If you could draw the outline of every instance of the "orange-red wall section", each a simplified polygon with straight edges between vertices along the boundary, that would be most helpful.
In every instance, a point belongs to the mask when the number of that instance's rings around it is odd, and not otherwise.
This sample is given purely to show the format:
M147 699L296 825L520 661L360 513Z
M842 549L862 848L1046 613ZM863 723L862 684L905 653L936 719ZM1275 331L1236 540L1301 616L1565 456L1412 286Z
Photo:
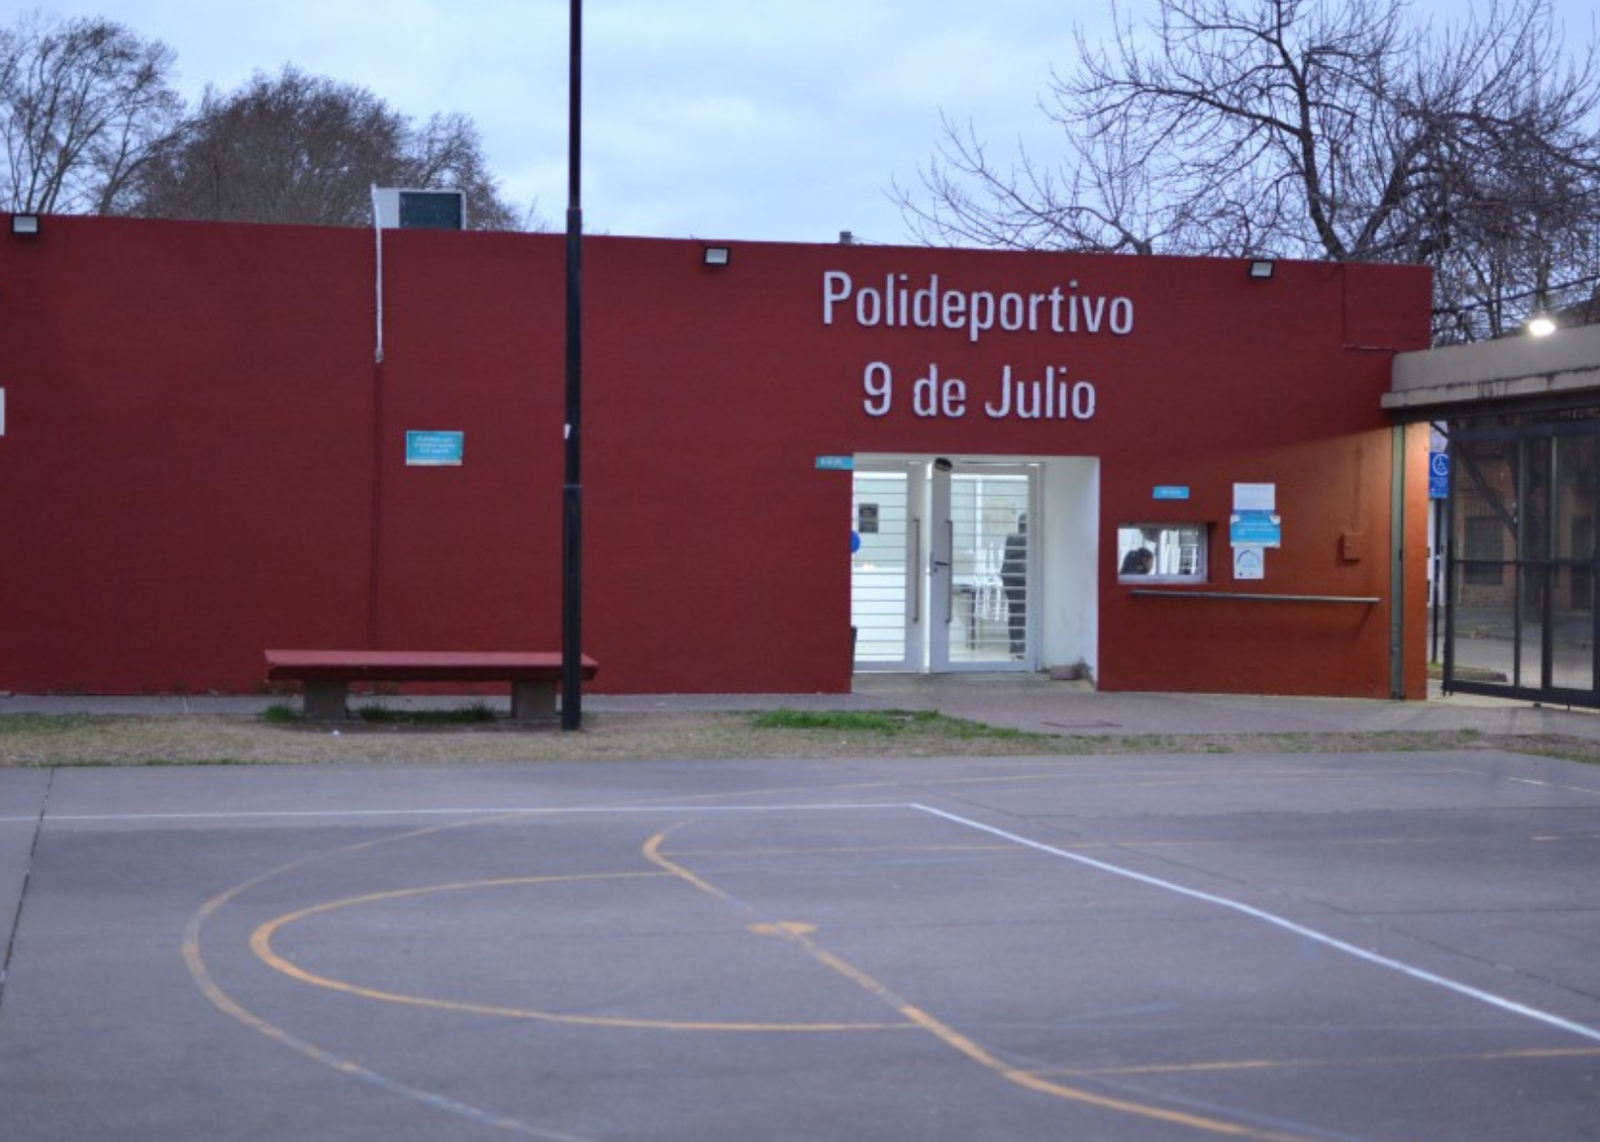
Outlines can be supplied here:
M815 457L858 452L1100 458L1099 684L1108 688L1386 695L1390 685L1392 443L1380 406L1393 353L1426 345L1429 278L1422 268L1280 262L1271 281L1249 280L1242 261L735 243L730 266L705 267L700 242L596 237L585 242L584 410L585 648L603 663L598 689L626 692L843 690L849 686L849 475L815 470ZM0 385L7 397L0 451L0 690L252 691L266 646L543 650L559 647L565 252L561 236L388 231L383 240L381 363L375 236L369 231L49 217L36 237L0 236ZM1118 521L1199 520L1212 525L1212 590L1232 591L1227 525L1235 482L1275 483L1285 536L1263 591L1380 598L1368 607L1136 597L1111 567ZM1406 692L1421 694L1424 443L1408 453ZM1093 385L1093 416L1024 419L1001 408L1005 369L1020 381L1046 377ZM459 467L407 466L406 430L461 431L466 447ZM912 382L938 370L946 401L925 416ZM1192 489L1179 505L1153 501L1156 483ZM893 376L887 410L865 383ZM988 303L994 328L972 319Z

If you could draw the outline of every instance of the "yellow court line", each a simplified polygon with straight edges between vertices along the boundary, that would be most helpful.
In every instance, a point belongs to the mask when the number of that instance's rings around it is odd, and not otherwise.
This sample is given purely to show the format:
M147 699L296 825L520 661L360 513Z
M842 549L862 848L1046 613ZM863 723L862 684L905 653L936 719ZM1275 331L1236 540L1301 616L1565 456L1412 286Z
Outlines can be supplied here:
M1376 1066L1425 1066L1429 1065L1600 1057L1600 1048L1530 1048L1514 1050L1452 1054L1313 1059L1255 1060L1222 1060L1203 1062L1140 1065L1096 1068L1052 1068L1048 1073L1076 1077L1112 1077L1165 1074L1182 1074L1283 1069L1352 1069Z
M1521 784L1567 792L1574 792L1594 796L1600 796L1600 789L1592 786L1572 785L1535 778L1520 777L1508 775L1494 777L1509 784ZM1431 767L1449 773L1466 775L1480 778L1486 776L1483 771L1467 767L1450 765L1442 763L1429 763ZM1551 759L1536 754L1522 754L1521 756L1547 761ZM1518 753L1514 749L1506 752Z
M868 791L902 789L905 783L897 780L877 780L802 786L779 786L713 793L679 794L668 797L632 798L622 803L631 807L672 806L768 798L794 794L814 796L820 792L835 794L845 792L858 793ZM900 804L893 802L864 802L862 808L902 808ZM804 810L812 807L798 803L793 809Z
M1254 771L1245 768L1202 773L1171 771L1087 774L1066 771L1031 774L986 775L958 778L919 778L911 784L916 788L981 785L1070 780L1078 787L1099 791L1103 790L1198 785L1213 786L1220 780L1231 778L1249 778L1260 784L1343 783L1368 779L1371 773L1326 770L1310 772L1294 770ZM1433 772L1420 770L1407 771L1395 770L1385 775L1434 779L1442 776ZM906 783L897 781L896 786L905 787Z
M812 856L938 853L1021 853L1015 844L928 845L835 846L772 848L757 847L699 848L674 850L681 857L754 856ZM1182 839L1129 837L1107 840L1061 842L1057 847L1067 851L1182 849L1249 846L1255 842L1237 839ZM1297 839L1297 848L1392 847L1432 845L1458 843L1459 837L1443 835L1421 835L1395 838ZM1500 841L1539 843L1591 842L1600 838L1600 834L1580 834L1566 835L1536 835L1517 838L1499 837Z
M796 1023L737 1021L648 1019L637 1017L565 1014L529 1008L442 999L368 987L306 970L274 950L273 939L284 928L310 917L354 907L445 892L562 883L666 878L665 872L627 872L514 877L390 890L326 902L280 915L258 926L249 938L252 951L264 964L297 982L369 1000L467 1014L578 1026L694 1032L750 1033L832 1033L910 1029L908 1023L839 1021Z
M1013 1084L1038 1093L1082 1104L1223 1136L1250 1139L1254 1142L1319 1142L1312 1137L1258 1129L1243 1124L1109 1096L1060 1083L1040 1073L1008 1064L971 1039L912 1003L863 970L831 952L811 938L812 925L791 922L762 925L767 934L789 941L820 963L838 973L962 1055ZM669 831L654 834L642 848L646 858L702 892L752 911L723 890L661 852Z
M644 857L673 876L679 878L705 893L721 901L729 902L733 899L727 892L703 879L684 866L670 860L660 852L668 834L666 830L654 835L647 840L642 850Z
M219 985L206 964L200 940L205 924L223 908L252 889L292 871L340 855L501 819L497 817L437 825L361 842L294 860L248 879L207 900L184 924L181 953L187 970L203 996L220 1011L254 1031L335 1072L441 1112L545 1142L597 1142L592 1138L532 1125L432 1091L406 1084L305 1040L246 1008Z
M1171 839L1141 838L1136 836L1119 839L1060 843L1053 847L1072 852L1084 852L1103 849L1129 849L1133 850L1183 848L1248 847L1281 843L1269 840L1259 842L1246 838L1194 839ZM1418 835L1389 838L1295 838L1296 851L1318 849L1399 847L1455 844L1460 842L1459 836L1437 835ZM1498 836L1496 843L1588 843L1600 838L1591 834L1576 834L1571 836L1537 835L1516 837Z
M1046 772L991 773L949 778L921 775L913 783L898 779L833 783L807 786L780 786L738 791L634 799L627 803L640 807L749 800L783 795L854 792L1071 780L1097 790L1214 783L1221 778L1264 778L1276 781L1358 780L1364 775L1341 768L1308 772L1302 769L1254 769L1244 766L1196 771L1167 768L1145 770L1113 769L1084 773L1080 767L1087 762L1099 762L1087 756L1061 755L1035 759L1015 758L988 759L998 767L1039 768ZM1433 777L1439 774L1431 767L1424 769L1384 770L1385 774L1414 777ZM864 807L897 808L896 803L868 804ZM809 806L795 805L798 811Z
M953 853L1016 852L1017 848L1014 844L996 843L997 844L887 845L833 846L773 848L752 847L706 848L674 850L679 857L738 856L882 855L916 853Z

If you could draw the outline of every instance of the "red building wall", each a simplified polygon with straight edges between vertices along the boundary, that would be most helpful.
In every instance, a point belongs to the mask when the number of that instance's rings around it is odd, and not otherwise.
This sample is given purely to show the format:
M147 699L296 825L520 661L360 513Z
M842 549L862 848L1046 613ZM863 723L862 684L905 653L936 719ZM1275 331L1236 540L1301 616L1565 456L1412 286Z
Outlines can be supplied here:
M1387 695L1389 689L1391 430L1379 410L1393 352L1426 345L1429 278L1420 268L1281 263L1271 281L1252 281L1235 261L735 243L730 266L705 267L699 242L597 238L585 242L585 648L602 662L600 689L622 692L843 690L849 686L848 475L815 470L815 457L859 452L1100 457L1099 684L1111 688ZM362 231L47 217L37 237L0 236L0 379L8 411L0 448L0 690L252 691L268 645L551 650L559 645L564 364L564 246L560 235L385 232L380 363L374 234ZM1380 597L1373 607L1136 598L1111 567L1116 523L1167 518L1212 524L1211 590ZM1234 482L1276 483L1284 536L1263 584L1229 579L1227 524ZM1060 377L1094 386L1091 418L992 416L1007 365L1016 378ZM918 328L916 296L936 279L943 294L1017 296L1010 313L1035 329ZM1410 445L1408 692L1421 695L1424 448ZM407 467L407 429L462 431L466 454L460 467ZM937 370L944 403L921 416L915 382ZM893 281L895 325L856 299ZM1091 299L1075 334L1050 330L1075 295ZM893 399L885 414L863 380L893 374ZM1188 502L1153 502L1154 484L1189 486Z

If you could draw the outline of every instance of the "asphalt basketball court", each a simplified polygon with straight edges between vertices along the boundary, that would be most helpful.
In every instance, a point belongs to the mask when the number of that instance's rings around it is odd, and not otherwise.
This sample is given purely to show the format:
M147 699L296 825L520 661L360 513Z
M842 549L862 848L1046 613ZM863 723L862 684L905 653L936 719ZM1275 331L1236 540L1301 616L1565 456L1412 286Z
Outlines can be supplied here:
M1497 1142L1600 1137L1600 771L1569 763L1486 750L1445 753L419 767L0 770L0 913L10 940L0 1008L0 1136L8 1141L261 1139L968 1140Z

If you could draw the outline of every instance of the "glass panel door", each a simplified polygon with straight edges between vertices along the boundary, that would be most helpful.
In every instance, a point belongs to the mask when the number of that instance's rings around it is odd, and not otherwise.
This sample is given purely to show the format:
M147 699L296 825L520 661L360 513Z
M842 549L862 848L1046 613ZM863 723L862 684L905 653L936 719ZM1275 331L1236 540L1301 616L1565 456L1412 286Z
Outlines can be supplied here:
M1446 689L1600 706L1596 685L1596 544L1594 514L1600 503L1600 442L1593 423L1569 424L1545 421L1475 431L1467 426L1453 431L1448 635L1445 659Z
M1517 611L1516 538L1518 451L1514 440L1459 441L1454 454L1451 551L1454 574L1451 586L1453 636L1448 644L1454 673L1466 681L1510 685L1515 672Z
M935 627L935 637L943 636L933 661L933 669L963 669L1009 667L1028 663L1031 569L1029 520L1032 496L1032 477L1027 470L1008 466L958 466L946 476L949 484L945 535L949 548L951 594L942 628Z
M920 666L920 653L916 649L922 621L922 585L919 569L921 543L920 516L913 512L912 485L921 483L907 465L896 468L857 469L854 477L852 539L851 618L856 669L908 669Z
M1034 532L1029 526L1036 484L1032 469L1022 465L955 464L948 461L882 461L856 464L853 489L852 554L852 616L857 670L1006 670L1031 668L1033 662Z
M1590 434L1557 436L1554 442L1553 471L1551 481L1551 568L1548 592L1550 615L1549 640L1551 654L1549 685L1559 690L1595 691L1595 644L1594 585L1595 547L1594 524L1597 448L1597 438Z

